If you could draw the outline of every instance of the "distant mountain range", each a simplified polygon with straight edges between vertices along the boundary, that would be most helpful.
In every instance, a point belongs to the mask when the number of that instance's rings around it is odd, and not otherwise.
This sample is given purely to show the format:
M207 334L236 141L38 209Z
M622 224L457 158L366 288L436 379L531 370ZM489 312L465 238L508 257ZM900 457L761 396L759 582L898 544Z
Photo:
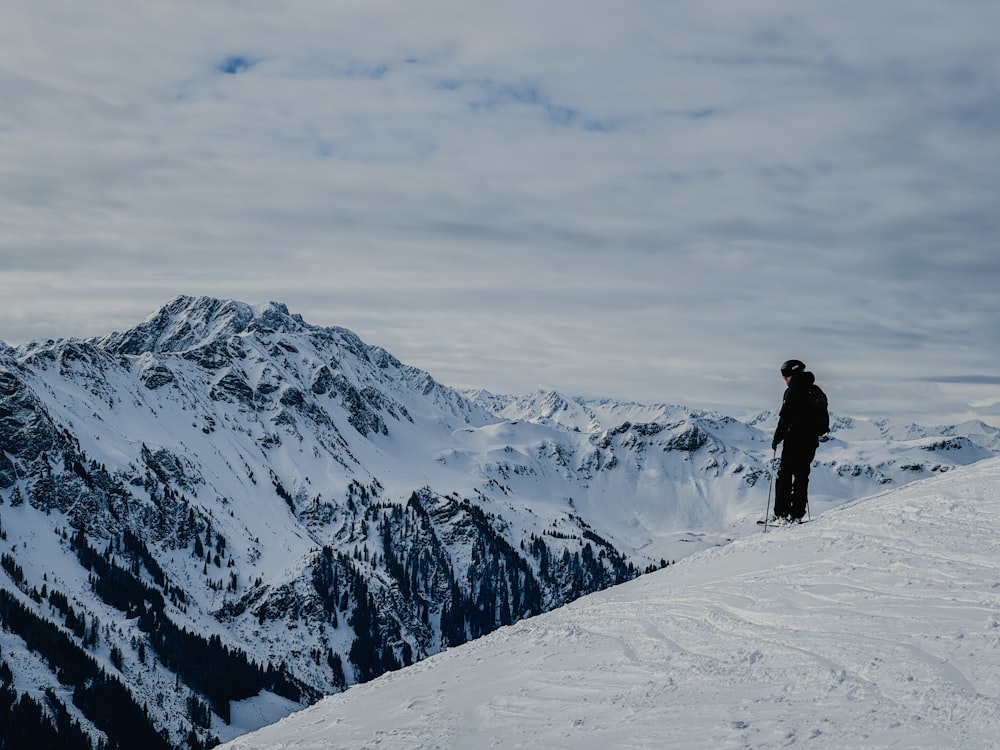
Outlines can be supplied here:
M0 705L0 724L8 747L115 747L205 747L267 723L324 695L661 566L697 550L755 531L768 499L774 413L745 420L682 406L585 400L546 390L522 397L455 391L344 329L313 326L278 302L258 306L209 298L178 297L131 330L89 340L70 339L0 347ZM818 454L812 485L816 511L992 456L1000 450L1000 431L979 422L937 428L837 417ZM261 691L283 698L254 703Z

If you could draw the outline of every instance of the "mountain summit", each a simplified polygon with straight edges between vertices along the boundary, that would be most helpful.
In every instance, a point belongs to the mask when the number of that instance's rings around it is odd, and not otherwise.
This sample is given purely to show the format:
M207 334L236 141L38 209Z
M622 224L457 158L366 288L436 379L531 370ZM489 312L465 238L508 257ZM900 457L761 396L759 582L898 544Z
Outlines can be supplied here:
M66 747L96 746L106 740L125 746L201 747L236 736L328 695L506 626L752 532L765 507L771 470L769 414L748 422L687 407L584 400L549 391L523 396L456 392L345 329L311 325L279 303L259 305L201 297L178 297L131 330L96 338L37 342L0 350L0 669L0 725L34 738L62 737ZM814 515L844 502L993 456L1000 445L998 431L980 423L934 428L839 418L814 470Z

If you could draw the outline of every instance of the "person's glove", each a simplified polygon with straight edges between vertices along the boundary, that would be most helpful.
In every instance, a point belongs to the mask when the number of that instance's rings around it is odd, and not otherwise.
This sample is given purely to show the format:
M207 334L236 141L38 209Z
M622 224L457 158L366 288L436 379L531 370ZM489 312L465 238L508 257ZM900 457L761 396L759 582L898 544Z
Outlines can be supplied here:
M772 446L772 451L776 451L778 446L780 442L777 438L776 439L772 440L771 448Z

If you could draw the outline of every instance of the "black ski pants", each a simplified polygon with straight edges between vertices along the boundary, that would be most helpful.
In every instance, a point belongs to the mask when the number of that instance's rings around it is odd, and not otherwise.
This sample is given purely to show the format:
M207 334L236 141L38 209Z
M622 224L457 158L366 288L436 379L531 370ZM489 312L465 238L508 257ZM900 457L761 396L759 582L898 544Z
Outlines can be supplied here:
M774 511L776 516L798 519L805 515L808 501L808 487L811 464L815 456L819 441L791 442L785 439L776 480L776 489Z

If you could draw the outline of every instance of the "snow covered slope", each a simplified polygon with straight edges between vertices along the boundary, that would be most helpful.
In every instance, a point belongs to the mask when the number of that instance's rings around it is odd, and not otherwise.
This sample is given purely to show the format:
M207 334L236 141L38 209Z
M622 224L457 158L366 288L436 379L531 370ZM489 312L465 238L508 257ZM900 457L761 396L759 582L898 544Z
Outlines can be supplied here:
M746 537L728 546L698 553L671 567L587 597L327 699L276 724L223 746L228 750L305 750L325 748L463 748L516 747L589 749L690 747L735 748L997 748L1000 742L1000 460L991 460L826 512L813 522Z
M578 399L548 390L520 397L456 392L345 329L311 325L279 303L256 305L204 297L177 297L131 330L89 340L67 339L0 348L0 726L32 738L45 728L78 726L79 747L112 743L195 750L237 736L318 699L587 594L757 531L773 473L770 412L745 420L689 407ZM997 455L1000 430L979 423L933 428L838 417L813 469L811 509L814 515L875 491L943 473Z

